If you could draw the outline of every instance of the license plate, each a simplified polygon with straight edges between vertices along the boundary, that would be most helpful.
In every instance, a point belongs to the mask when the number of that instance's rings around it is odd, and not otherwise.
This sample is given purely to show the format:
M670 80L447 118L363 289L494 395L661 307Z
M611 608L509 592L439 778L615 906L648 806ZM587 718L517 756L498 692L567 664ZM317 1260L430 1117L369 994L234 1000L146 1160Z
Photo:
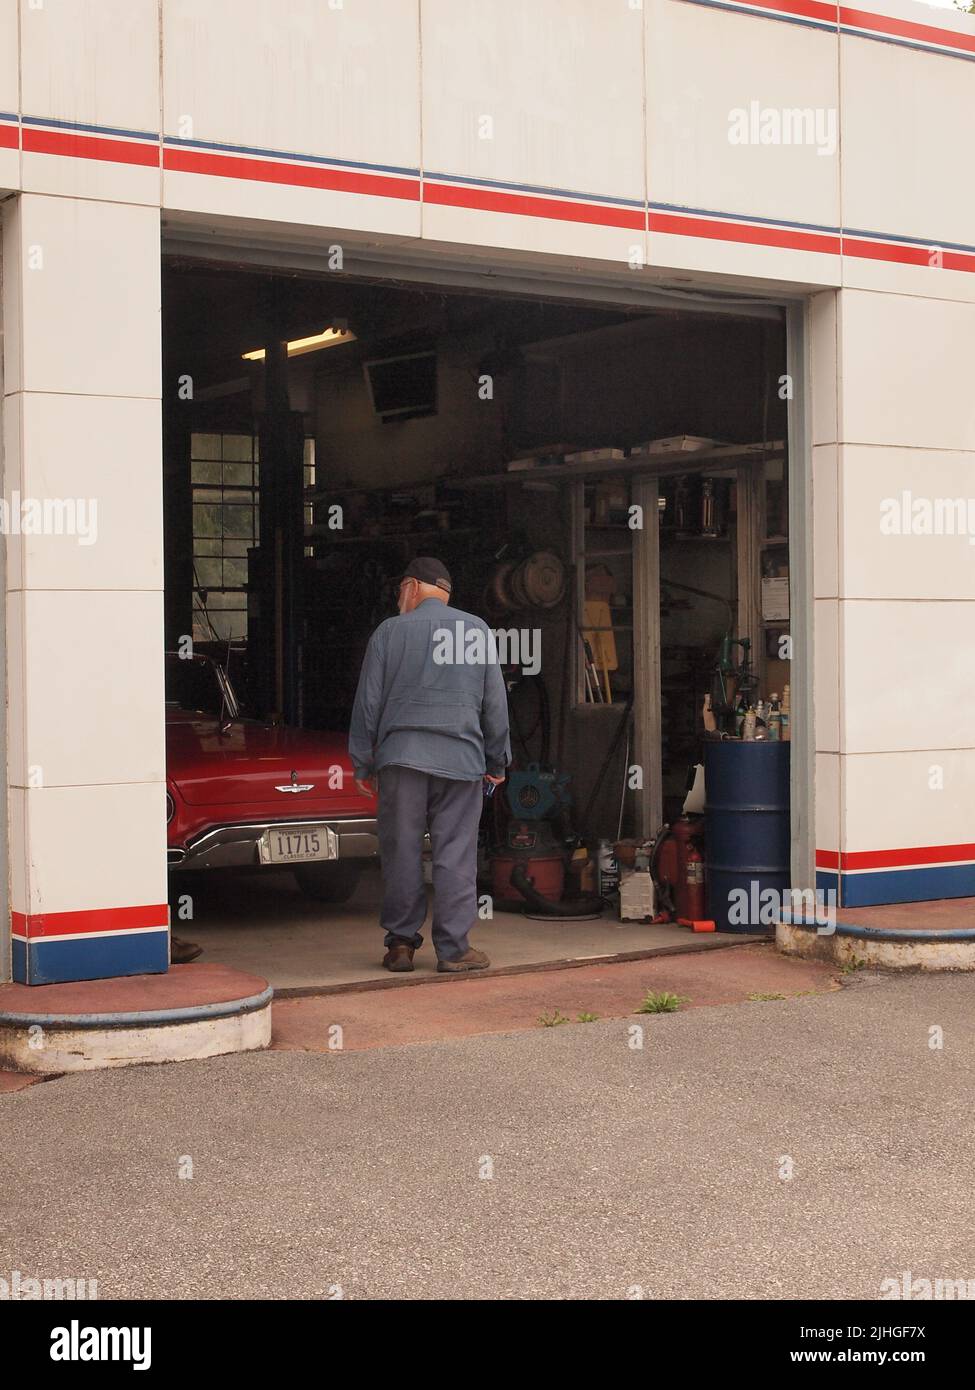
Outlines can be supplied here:
M259 856L262 864L294 863L337 859L339 853L336 834L324 825L274 827L266 830L259 843Z

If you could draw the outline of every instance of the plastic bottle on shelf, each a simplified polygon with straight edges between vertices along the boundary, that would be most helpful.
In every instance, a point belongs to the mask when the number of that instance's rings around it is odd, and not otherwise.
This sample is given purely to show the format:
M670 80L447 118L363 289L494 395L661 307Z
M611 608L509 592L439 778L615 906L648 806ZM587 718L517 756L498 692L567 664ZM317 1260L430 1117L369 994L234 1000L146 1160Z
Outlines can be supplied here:
M756 712L754 707L749 707L744 720L742 735L743 741L754 741L756 728Z
M744 720L747 713L748 707L745 697L743 695L738 698L735 713L735 735L740 738L743 737Z
M784 687L780 714L781 732L781 740L787 742L791 741L790 720L790 687L787 683Z
M769 703L769 709L767 719L769 741L779 741L781 737L781 711L778 692L772 692Z

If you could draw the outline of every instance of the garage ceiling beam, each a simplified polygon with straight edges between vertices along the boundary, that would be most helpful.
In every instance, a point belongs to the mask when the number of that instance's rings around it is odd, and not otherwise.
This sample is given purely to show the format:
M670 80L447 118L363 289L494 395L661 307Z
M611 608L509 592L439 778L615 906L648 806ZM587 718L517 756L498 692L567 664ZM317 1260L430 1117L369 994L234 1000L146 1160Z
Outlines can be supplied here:
M651 268L635 271L609 264L605 268L550 256L543 263L518 261L510 252L422 245L415 241L385 245L358 243L347 232L291 227L276 228L258 223L223 225L168 213L163 227L163 255L198 263L215 262L272 274L281 271L339 280L347 279L436 286L461 292L564 300L581 305L629 306L646 309L687 309L713 314L783 321L785 305L801 298L793 291L770 295L768 288L712 289L687 277L684 285L669 282ZM343 267L340 272L329 267L330 248L337 244L343 249Z

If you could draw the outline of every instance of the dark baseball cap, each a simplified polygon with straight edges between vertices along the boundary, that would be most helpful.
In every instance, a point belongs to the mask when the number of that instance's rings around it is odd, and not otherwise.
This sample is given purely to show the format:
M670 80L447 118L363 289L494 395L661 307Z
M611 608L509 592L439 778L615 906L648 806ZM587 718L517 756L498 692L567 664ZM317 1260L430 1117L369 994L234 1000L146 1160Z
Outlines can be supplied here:
M400 576L399 583L406 579L412 578L422 583L439 587L446 592L451 593L452 583L450 575L444 564L439 560L432 557L422 556L411 561Z

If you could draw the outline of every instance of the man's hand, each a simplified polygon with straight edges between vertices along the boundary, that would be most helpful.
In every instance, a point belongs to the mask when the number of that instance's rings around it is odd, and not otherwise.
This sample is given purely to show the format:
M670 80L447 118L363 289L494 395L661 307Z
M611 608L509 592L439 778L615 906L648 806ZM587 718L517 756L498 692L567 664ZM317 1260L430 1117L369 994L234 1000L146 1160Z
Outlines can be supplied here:
M484 780L488 781L496 786L502 784L506 779L505 773L499 776L488 774L484 774Z
M370 797L376 796L376 779L372 777L362 779L356 778L355 785L361 794Z

